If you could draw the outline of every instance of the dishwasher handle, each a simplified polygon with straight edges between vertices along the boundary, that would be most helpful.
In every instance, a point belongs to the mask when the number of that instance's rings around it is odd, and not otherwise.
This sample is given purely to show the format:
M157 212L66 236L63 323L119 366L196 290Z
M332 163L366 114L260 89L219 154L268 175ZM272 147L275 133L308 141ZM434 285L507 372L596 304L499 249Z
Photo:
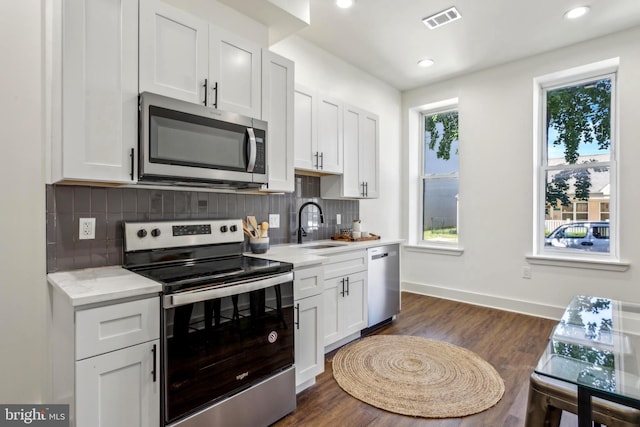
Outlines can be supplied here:
M389 256L389 254L388 252L384 252L386 253L376 254L371 256L371 260L375 260L387 257Z

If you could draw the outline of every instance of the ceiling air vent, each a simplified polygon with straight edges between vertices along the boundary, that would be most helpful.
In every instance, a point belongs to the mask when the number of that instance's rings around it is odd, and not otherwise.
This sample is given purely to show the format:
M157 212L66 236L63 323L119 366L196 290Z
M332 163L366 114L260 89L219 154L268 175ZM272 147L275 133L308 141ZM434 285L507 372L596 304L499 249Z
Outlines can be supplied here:
M430 29L434 29L461 18L460 14L454 6L445 10L423 19L423 23Z

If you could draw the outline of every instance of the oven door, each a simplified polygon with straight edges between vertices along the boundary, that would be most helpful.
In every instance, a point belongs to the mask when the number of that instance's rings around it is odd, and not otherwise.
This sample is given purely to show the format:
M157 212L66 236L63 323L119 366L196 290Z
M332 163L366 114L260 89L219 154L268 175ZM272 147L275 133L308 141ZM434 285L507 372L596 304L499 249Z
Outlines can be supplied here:
M165 424L170 423L229 396L293 365L294 361L293 294L293 273L288 273L237 283L222 287L191 291L164 296L163 348L164 408Z

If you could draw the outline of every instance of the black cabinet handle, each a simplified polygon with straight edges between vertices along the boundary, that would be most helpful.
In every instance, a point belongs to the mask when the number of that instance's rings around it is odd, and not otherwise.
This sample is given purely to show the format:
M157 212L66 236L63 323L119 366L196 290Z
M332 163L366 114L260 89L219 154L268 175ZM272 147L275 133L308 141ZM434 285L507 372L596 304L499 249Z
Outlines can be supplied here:
M346 295L349 296L349 277L347 277L346 280Z
M300 304L298 303L295 308L296 310L296 317L297 321L295 323L296 327L299 331L300 327Z
M368 182L365 182L365 196L363 197L368 197Z
M157 350L157 346L155 343L152 348L153 366L152 374L153 382L156 382L157 378L157 360L156 362L157 356L156 354Z
M132 182L134 179L134 148L131 148L130 151L130 175Z
M204 103L203 101L204 106L207 106L208 94L208 80L209 79L205 78L203 86L204 88Z
M323 152L321 152L320 155L320 159L321 161L320 166L320 170L323 170L324 163L323 158Z
M343 279L345 278L341 279L342 291L340 293L343 298L345 295L345 279Z
M315 158L315 163L314 167L315 169L319 169L319 152L315 152L314 156Z
M214 100L213 107L217 109L218 107L218 82L215 82L214 89L215 95Z

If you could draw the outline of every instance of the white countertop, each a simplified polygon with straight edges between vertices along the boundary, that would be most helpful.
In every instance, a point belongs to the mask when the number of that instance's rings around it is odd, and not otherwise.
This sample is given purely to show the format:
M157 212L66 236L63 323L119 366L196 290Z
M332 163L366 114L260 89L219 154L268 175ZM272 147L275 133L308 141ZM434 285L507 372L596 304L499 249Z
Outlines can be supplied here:
M103 267L53 273L47 274L47 280L54 289L67 297L71 306L78 307L90 304L101 303L127 298L157 294L162 293L162 285L158 282L149 279L118 266ZM292 263L297 268L323 264L327 260L327 256L349 251L385 245L403 243L402 239L380 239L355 242L349 242L329 240L306 242L300 245L293 244L272 245L265 254L244 254L259 258ZM332 247L317 249L310 248L318 245L332 245Z
M330 239L317 241L305 242L302 244L292 244L290 243L270 246L269 250L264 254L245 253L245 255L263 259L292 263L294 268L298 268L321 264L327 260L327 256L355 250L392 244L400 244L405 241L401 239L384 239L351 242L339 241ZM313 246L333 245L331 247L315 249L312 248Z
M70 305L77 307L90 304L106 302L126 298L157 294L162 291L162 284L125 269L119 266L108 266L110 267L93 268L63 272L51 273L47 275L47 280L55 290L60 292L68 298Z

